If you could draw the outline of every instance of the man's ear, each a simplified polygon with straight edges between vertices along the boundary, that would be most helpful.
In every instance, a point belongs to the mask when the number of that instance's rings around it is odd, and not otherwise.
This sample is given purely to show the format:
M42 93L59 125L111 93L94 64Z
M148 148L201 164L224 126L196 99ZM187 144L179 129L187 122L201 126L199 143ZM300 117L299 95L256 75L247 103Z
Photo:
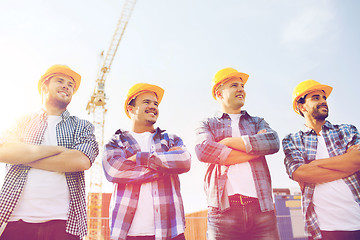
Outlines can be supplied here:
M133 106L131 105L127 105L127 110L129 114L132 113L133 113Z
M298 110L303 113L304 113L306 109L305 108L303 103L298 103Z
M41 87L41 93L43 94L48 92L48 88L47 84L44 83L46 82L44 82Z
M216 89L215 94L216 98L218 98L222 97L221 91L217 90Z

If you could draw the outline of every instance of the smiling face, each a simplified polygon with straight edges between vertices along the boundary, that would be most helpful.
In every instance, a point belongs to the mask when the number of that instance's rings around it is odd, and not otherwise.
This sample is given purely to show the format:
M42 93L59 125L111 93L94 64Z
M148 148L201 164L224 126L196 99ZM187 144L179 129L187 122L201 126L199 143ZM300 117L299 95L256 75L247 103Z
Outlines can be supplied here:
M311 119L320 120L324 120L328 117L329 111L328 107L325 93L323 91L317 90L306 95L305 102L298 107L300 107L300 111L307 117Z
M132 120L140 124L143 124L147 126L151 126L155 124L157 120L159 112L158 107L158 102L156 94L152 92L146 92L141 94L136 97L135 102L133 106L129 105L128 106L128 110Z
M43 98L44 100L45 105L50 105L57 108L62 109L66 109L67 106L71 101L74 91L75 83L73 79L69 76L61 74L59 74L49 78L49 80L44 83L42 87Z
M246 93L244 89L244 85L242 81L239 77L234 77L227 81L216 90L216 95L217 99L220 103L223 111L227 113L234 114L240 113L242 107L244 106L245 102Z

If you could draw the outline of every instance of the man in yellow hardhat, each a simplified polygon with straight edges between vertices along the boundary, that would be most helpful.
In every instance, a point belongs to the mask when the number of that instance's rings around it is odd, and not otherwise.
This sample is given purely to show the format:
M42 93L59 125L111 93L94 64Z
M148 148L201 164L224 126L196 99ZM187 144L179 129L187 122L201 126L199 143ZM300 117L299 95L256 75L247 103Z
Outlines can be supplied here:
M212 97L218 101L221 108L220 112L202 122L200 126L196 131L197 136L195 149L198 159L203 162L208 163L208 167L205 178L205 187L208 203L208 223L207 236L209 240L250 239L276 240L279 236L272 195L271 179L265 156L278 152L280 143L277 134L263 118L251 116L243 109L245 102L246 93L244 88L249 76L232 68L224 68L216 73L212 82Z
M118 129L110 141L105 146L103 166L106 178L116 186L112 198L114 202L110 208L111 220L111 239L129 240L136 239L172 239L181 240L185 239L184 234L185 223L183 203L180 191L180 184L178 175L189 171L191 158L182 141L178 136L169 133L154 126L159 115L158 107L165 91L158 86L145 83L139 83L131 87L127 95L124 106L126 115L131 119L132 126L130 131Z
M360 150L360 135L355 126L348 124L334 125L327 121L329 110L327 99L331 93L333 88L319 83L313 80L306 80L297 85L293 92L293 110L305 118L305 126L299 132L287 135L282 142L285 155L285 165L290 178L298 182L302 190L302 203L305 220L305 228L311 239L336 239L341 240L360 239Z
M14 129L8 131L0 140L0 162L7 163L8 171L0 195L0 240L10 239L15 240L21 239L38 240L81 240L87 233L84 169L88 170L98 154L98 146L94 134L94 126L89 122L72 115L68 112L67 107L80 84L81 76L66 65L54 65L48 69L38 82L38 90L42 97L42 108L39 112L27 115L18 122Z

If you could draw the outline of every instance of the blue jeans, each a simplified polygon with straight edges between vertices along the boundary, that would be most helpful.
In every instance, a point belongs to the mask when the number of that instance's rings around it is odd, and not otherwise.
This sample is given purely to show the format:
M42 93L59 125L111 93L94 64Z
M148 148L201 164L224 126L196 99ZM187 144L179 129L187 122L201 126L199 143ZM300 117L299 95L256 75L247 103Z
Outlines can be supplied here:
M360 230L356 231L321 231L322 236L322 240L359 240L360 238ZM312 240L313 240L312 236L307 239Z
M3 233L0 237L0 240L25 240L23 239L30 240L81 240L78 236L71 235L65 232L66 224L66 220L54 220L42 223L28 223L21 220L14 222L9 222L6 227Z
M208 215L208 219L207 240L238 240L242 239L247 240L280 240L277 224L276 216L274 211L262 212L258 203L252 203L245 206L240 206L232 207L224 212L220 211L216 208L209 207Z

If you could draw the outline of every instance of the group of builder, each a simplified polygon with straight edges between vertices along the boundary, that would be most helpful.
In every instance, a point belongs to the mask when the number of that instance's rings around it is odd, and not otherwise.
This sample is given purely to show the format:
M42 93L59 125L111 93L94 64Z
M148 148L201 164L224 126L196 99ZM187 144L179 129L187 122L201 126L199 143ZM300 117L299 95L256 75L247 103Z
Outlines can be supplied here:
M0 195L0 240L63 240L82 239L87 233L84 171L90 168L99 152L92 123L69 114L67 107L80 84L81 76L65 65L54 65L48 69L38 82L38 89L42 99L42 107L38 112L24 116L10 129L3 134L0 140L0 162L6 163L7 171ZM217 72L212 81L212 96L220 105L220 111L202 122L196 130L196 156L202 162L207 163L207 170L204 178L208 209L207 240L245 239L264 240L280 239L272 195L271 179L265 156L278 152L280 145L278 135L263 118L252 116L243 109L246 97L245 86L249 76L232 68L224 68ZM106 177L114 186L110 211L111 239L131 240L136 239L151 240L170 239L183 240L185 227L184 207L180 191L179 174L190 171L191 157L180 137L154 126L159 116L159 107L165 92L161 87L146 83L139 83L130 87L123 109L132 122L130 130L118 129L104 148L103 167ZM326 102L333 88L310 79L298 84L293 91L293 110L304 118L305 124L300 131L286 136L282 141L285 158L284 162L288 175L300 185L302 193L302 205L306 231L311 239L360 239L360 135L355 126L347 124L335 125L326 120L330 111Z

